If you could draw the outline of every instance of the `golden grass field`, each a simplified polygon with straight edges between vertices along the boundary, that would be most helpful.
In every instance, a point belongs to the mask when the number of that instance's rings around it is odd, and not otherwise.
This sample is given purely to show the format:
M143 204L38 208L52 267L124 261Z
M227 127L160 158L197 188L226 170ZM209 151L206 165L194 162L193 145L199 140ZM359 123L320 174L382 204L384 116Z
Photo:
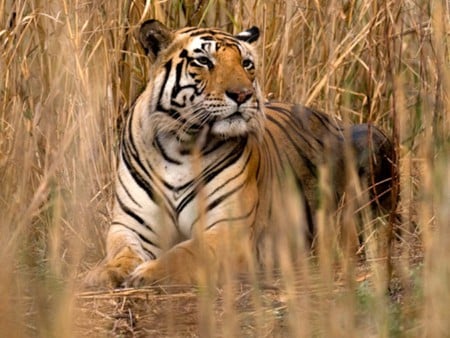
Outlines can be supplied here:
M449 337L450 329L450 2L443 0L382 0L378 1L266 0L134 1L0 0L0 337L400 337ZM320 251L305 258L299 268L286 263L270 282L242 281L219 288L156 287L87 292L79 288L84 274L104 255L104 241L110 215L119 131L126 111L148 80L148 62L135 37L140 23L153 17L174 28L192 25L216 26L234 33L257 24L263 33L259 43L261 84L267 98L302 103L351 122L372 122L383 129L395 142L400 170L400 202L396 212L402 216L395 224L388 219L382 227L395 226L392 244L383 256L370 232L365 241L369 253L363 257L339 250L338 230L331 226L318 237ZM334 222L333 215L322 215L320 226ZM389 266L391 275L382 267Z

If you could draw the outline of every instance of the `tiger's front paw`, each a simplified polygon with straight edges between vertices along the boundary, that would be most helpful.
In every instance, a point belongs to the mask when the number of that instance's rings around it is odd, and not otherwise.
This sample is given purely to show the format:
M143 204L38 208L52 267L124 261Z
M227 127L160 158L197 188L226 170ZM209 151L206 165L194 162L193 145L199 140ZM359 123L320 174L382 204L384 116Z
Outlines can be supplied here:
M102 289L104 288L109 289L113 289L119 287L127 275L126 272L119 268L111 267L103 264L99 266L88 272L83 281L83 288L88 290L95 289Z
M83 285L85 289L102 288L115 288L120 287L133 270L145 260L136 254L128 245L121 250L111 259L106 259L86 275Z
M124 284L127 287L137 287L156 284L167 284L169 277L168 272L160 266L159 260L151 260L141 264L129 275Z
M191 285L196 284L197 280L195 267L190 269L185 266L179 265L175 261L167 259L169 257L164 257L142 263L131 273L125 282L125 286L134 287L153 285L157 284L160 285Z

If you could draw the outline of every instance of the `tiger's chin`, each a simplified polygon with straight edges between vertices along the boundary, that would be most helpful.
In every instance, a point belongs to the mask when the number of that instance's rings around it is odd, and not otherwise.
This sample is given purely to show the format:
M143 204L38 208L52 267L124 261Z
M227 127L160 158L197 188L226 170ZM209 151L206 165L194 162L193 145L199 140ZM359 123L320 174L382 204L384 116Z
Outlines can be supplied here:
M216 120L211 127L210 133L215 136L224 139L241 137L245 137L251 134L255 134L259 135L261 133L261 129L258 122L253 118L246 120L240 113L236 113L231 116L225 119L221 120Z

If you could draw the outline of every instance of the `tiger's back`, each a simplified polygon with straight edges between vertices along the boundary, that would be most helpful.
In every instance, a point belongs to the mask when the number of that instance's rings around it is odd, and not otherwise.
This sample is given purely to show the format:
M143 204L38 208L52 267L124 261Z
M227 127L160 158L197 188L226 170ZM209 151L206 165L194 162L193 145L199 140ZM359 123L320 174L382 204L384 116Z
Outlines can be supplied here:
M275 225L282 222L280 207L289 204L287 190L298 193L298 208L303 211L299 220L299 236L310 241L314 235L314 217L318 202L318 172L326 164L334 174L331 181L337 198L341 197L347 183L343 173L347 146L353 150L357 171L364 180L363 185L370 185L374 172L376 182L389 178L391 149L388 139L377 129L367 125L345 126L324 114L296 105L264 102L256 77L256 54L251 45L259 37L259 29L253 28L235 36L216 29L188 28L173 32L159 22L153 20L142 24L140 38L144 48L154 60L151 81L136 102L129 116L122 136L117 177L113 220L107 237L107 256L100 266L88 274L88 284L102 284L119 285L125 281L131 286L156 282L197 283L204 269L213 281L218 281L225 265L234 266L238 271L248 269L253 255L260 256L268 239L289 234L274 233Z
M303 212L303 230L307 244L311 244L316 232L315 213L320 202L319 180L323 170L329 177L325 189L332 193L330 203L337 207L349 185L353 188L357 184L368 194L359 196L365 203L372 201L373 211L378 214L390 211L396 201L390 190L392 181L394 152L391 142L377 127L368 124L348 125L323 113L296 104L276 103L266 103L266 132L261 146L262 164L265 168L261 172L260 196L265 202L267 214L273 214L270 209L283 207L289 204L289 195L286 196L286 176L301 194L299 207ZM352 181L349 171L353 171L359 178L359 182ZM273 217L269 222L273 225L281 220ZM267 220L271 217L264 215ZM274 191L281 192L274 195Z

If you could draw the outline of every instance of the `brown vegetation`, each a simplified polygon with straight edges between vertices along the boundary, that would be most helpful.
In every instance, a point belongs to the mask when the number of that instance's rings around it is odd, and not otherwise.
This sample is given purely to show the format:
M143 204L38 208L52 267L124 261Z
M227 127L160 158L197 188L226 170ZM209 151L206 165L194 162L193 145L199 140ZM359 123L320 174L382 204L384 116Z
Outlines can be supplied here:
M444 0L321 1L297 0L275 1L262 0L132 1L1 0L0 5L0 192L0 332L4 337L137 336L254 336L258 337L349 336L442 337L450 332L450 168L450 22L450 5ZM147 60L138 45L135 33L140 22L148 18L156 18L174 28L188 24L214 26L233 32L255 25L261 28L263 36L259 45L261 82L267 96L278 100L300 102L351 122L373 122L391 135L396 145L400 168L401 219L391 252L392 280L380 269L387 257L379 255L371 231L366 232L367 259L359 262L338 249L338 231L333 229L320 235L318 257L308 258L298 270L287 263L270 284L237 283L216 290L159 288L87 293L78 289L82 275L103 255L105 234L109 220L118 131L127 109L147 81ZM332 215L322 215L320 227L326 222L334 223Z

